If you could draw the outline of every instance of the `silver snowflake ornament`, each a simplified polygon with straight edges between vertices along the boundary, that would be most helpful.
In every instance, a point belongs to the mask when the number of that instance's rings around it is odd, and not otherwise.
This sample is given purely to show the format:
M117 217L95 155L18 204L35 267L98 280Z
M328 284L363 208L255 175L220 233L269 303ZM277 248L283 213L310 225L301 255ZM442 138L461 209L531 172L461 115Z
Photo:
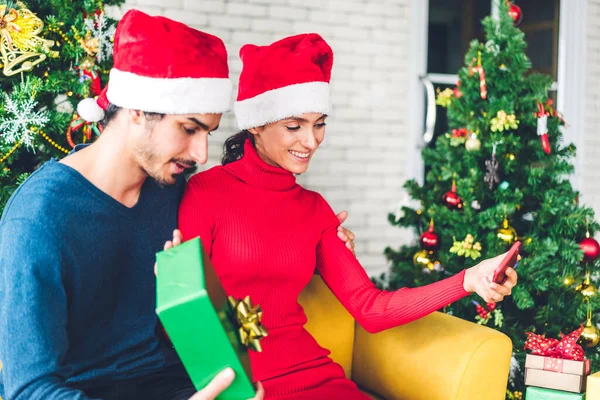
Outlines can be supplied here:
M47 111L43 110L35 110L37 103L32 97L25 100L16 100L10 97L8 94L4 93L5 103L5 116L0 117L0 139L8 143L15 143L20 141L29 148L33 149L33 139L35 134L31 129L32 126L43 127L49 120Z
M98 40L98 51L96 55L96 58L99 63L109 59L112 55L113 49L113 38L116 30L115 26L109 26L108 21L104 12L98 14L93 14L93 17L89 17L84 20L85 25L92 37Z

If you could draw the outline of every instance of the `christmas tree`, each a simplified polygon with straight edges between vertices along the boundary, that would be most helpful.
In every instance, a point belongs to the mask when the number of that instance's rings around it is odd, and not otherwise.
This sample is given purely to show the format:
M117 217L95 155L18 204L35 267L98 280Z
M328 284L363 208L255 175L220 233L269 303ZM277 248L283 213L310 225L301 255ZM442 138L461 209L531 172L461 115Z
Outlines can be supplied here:
M125 0L84 0L80 1L62 0L33 0L28 2L0 0L0 214L13 191L41 164L51 158L62 158L78 143L90 142L100 134L101 127L97 122L85 122L78 113L77 108L81 101L84 109L87 102L82 100L98 95L108 78L108 73L112 65L112 44L116 22L105 15L103 5L121 5Z
M497 304L479 304L477 296L470 296L446 308L446 312L502 331L510 337L515 347L509 391L522 391L524 387L524 346L528 331L558 339L560 331L566 334L584 325L585 329L580 340L594 370L599 367L598 328L600 304L596 288L600 278L597 261L599 246L592 236L600 228L590 208L578 203L578 194L568 181L573 169L574 145L562 143L561 127L566 124L549 99L552 77L530 72L531 64L525 53L526 43L509 12L509 4L500 4L499 18L488 17L482 21L486 34L485 43L474 41L469 46L456 88L438 93L437 104L446 107L451 131L437 138L434 145L424 149L422 155L427 168L423 186L414 180L407 181L404 186L416 207L405 204L388 216L391 224L415 229L420 241L397 249L387 248L386 255L391 265L391 270L376 281L388 289L425 285L452 275L481 261L507 251L516 240L522 241L521 260L517 267L519 281L511 296Z

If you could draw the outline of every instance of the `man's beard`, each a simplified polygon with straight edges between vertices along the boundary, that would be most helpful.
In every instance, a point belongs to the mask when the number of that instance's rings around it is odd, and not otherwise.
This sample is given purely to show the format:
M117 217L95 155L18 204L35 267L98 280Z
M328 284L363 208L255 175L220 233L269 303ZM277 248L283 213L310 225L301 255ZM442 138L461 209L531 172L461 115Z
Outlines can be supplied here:
M188 160L177 158L172 158L168 163L164 164L159 161L163 158L158 153L154 152L149 144L136 147L134 151L140 167L148 177L152 178L158 185L162 187L174 185L177 181L177 176L180 174L170 174L171 179L165 178L163 170L164 168L168 168L170 163L177 163L192 168L197 164L192 160Z

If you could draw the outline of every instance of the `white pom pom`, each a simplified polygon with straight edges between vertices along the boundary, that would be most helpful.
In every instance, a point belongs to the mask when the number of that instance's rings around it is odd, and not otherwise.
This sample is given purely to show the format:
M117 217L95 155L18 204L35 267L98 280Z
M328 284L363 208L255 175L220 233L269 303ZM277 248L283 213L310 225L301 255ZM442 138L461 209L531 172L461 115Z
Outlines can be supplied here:
M86 98L79 102L77 106L77 114L85 120L89 122L97 122L101 121L104 117L104 111L97 103L94 98Z

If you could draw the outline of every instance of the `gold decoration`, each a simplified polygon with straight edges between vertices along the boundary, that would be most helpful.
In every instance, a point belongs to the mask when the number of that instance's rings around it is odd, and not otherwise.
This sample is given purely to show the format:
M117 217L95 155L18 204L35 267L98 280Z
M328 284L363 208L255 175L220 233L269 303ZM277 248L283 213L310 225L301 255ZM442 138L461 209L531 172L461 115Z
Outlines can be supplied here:
M0 163L2 163L15 152L22 143L23 141L22 139L14 145L9 151L9 152L0 158Z
M6 5L0 5L0 47L1 59L4 68L3 73L7 76L11 76L24 71L31 71L33 67L40 63L46 59L46 54L40 53L40 49L50 54L50 48L55 42L41 38L37 35L42 32L44 25L43 21L29 10L25 8L22 3L16 3L21 7L17 10L12 8L8 9Z
M72 46L73 44L70 40L68 36L61 31L60 28L54 26L50 26L49 28L48 26L48 30L56 34L60 35L65 42ZM56 42L55 45L60 47L60 42Z
M67 154L70 152L70 151L63 147L58 144L49 137L45 132L40 129L36 127L31 127L30 130L35 133L38 133L53 146L59 150Z
M515 230L515 229L510 226L509 226L507 218L505 216L503 223L502 228L498 229L497 232L497 237L504 242L508 244L512 244L513 242L517 240L517 234Z
M586 297L591 297L597 295L598 291L596 287L592 284L586 284L588 285L584 285L581 290L582 295Z
M581 335L581 341L583 346L588 348L595 347L600 341L600 333L596 326L592 322L592 313L591 306L588 298L588 304L587 317L584 329Z
M249 296L247 296L242 300L238 300L229 295L228 302L232 322L237 326L239 338L242 344L255 351L262 352L262 348L260 344L260 340L268 335L266 330L261 323L262 317L262 309L258 306L253 306Z
M590 272L591 271L587 270L586 275L584 282L576 287L576 291L580 291L583 296L588 298L591 297L596 296L598 293L598 289L591 283L590 276Z
M498 111L497 116L491 119L490 123L492 132L502 132L506 130L510 130L510 129L514 130L518 128L519 120L517 120L515 114L507 114L504 110Z
M429 269L431 271L440 269L440 261L434 260L433 255L434 257L434 251L428 251L423 249L415 253L413 260L414 265L418 267L425 268Z
M470 152L472 151L476 151L480 150L481 146L481 142L478 138L476 133L470 133L465 143L466 150Z
M79 68L84 70L91 71L95 68L95 61L92 57L88 56L86 56L81 63L80 62Z
M444 91L440 91L438 87L437 92L436 104L441 106L445 108L449 107L452 102L453 96L453 90L447 87Z
M573 278L569 276L569 277L564 278L563 282L565 286L570 286L574 283L574 279Z
M600 341L600 334L597 328L595 327L590 319L588 319L585 326L581 336L582 345L588 348L595 347Z
M480 242L475 242L474 238L471 234L467 234L463 241L458 241L454 240L453 246L451 247L449 251L458 255L461 256L469 257L475 260L481 256L481 252L482 248Z
M88 55L94 57L98 52L100 47L100 43L98 38L91 37L91 32L87 31L86 34L85 38L80 38L78 39L82 48L85 50Z

